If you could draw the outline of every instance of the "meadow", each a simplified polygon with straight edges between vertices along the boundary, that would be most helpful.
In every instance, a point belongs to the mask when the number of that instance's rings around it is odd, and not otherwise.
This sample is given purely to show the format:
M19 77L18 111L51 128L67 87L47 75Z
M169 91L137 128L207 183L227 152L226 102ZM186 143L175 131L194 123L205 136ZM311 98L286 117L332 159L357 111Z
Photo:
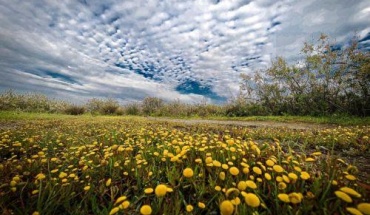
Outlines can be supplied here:
M333 126L321 129L297 130L284 128L248 127L203 124L185 125L181 123L150 120L144 117L112 116L73 116L44 114L37 117L1 117L0 125L0 214L176 214L246 214L370 214L370 173L366 166L369 162L367 155L370 151L370 129L369 125L349 126ZM359 161L360 156L365 160Z

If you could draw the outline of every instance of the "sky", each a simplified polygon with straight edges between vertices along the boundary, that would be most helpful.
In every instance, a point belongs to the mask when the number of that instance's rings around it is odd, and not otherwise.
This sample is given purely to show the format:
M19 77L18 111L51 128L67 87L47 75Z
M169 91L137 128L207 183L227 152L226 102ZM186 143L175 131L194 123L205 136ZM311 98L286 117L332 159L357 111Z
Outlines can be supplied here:
M251 74L267 67L279 55L293 63L301 59L300 51L304 42L315 42L321 33L328 34L338 47L344 47L357 33L362 51L370 51L370 1L366 0L219 0L102 0L0 0L0 91L11 89L21 92L33 92L42 93L54 98L77 103L93 98L113 98L122 103L141 101L146 97L157 97L167 101L179 100L188 103L210 102L220 104L228 101L238 94L241 73Z

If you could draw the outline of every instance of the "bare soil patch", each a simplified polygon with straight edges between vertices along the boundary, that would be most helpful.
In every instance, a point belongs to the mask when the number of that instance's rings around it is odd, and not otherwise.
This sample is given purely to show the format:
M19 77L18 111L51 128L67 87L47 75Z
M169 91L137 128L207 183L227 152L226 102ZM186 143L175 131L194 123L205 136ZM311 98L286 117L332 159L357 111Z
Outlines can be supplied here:
M148 120L157 121L161 121L180 123L188 124L192 125L197 124L208 124L229 125L249 127L265 127L286 128L298 130L317 129L323 129L332 127L336 127L334 125L324 124L307 123L293 122L287 122L265 121L242 121L220 120L198 119L177 119L153 117L147 117Z

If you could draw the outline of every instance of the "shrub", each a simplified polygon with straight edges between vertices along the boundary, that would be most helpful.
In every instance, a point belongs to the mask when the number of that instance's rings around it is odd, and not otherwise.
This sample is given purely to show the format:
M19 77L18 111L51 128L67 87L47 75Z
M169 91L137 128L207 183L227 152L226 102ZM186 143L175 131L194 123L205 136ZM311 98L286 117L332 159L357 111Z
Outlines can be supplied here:
M163 105L163 100L159 98L153 97L147 97L143 100L142 105L142 109L144 114L147 115L151 115L159 111L159 110Z
M65 110L64 113L71 115L81 115L85 113L85 107L81 106L73 105L68 106Z
M140 115L141 113L140 109L140 105L137 103L130 103L126 105L123 108L126 115Z

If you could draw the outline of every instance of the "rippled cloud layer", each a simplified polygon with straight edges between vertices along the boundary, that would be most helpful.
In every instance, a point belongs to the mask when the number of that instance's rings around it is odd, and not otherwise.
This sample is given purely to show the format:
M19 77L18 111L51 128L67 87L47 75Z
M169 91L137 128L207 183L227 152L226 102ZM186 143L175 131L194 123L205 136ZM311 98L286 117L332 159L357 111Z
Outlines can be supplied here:
M262 0L249 1L243 0L201 0L197 1L175 0L138 0L134 1L66 0L62 1L46 0L21 1L11 0L0 0L0 89L14 89L22 91L35 91L45 93L53 97L72 100L76 102L94 97L112 97L124 102L137 101L151 95L167 100L179 99L185 102L197 102L205 100L216 103L223 103L237 93L239 85L241 73L250 73L266 67L276 55L283 56L293 62L299 58L299 52L304 41L312 41L322 32L329 34L341 46L345 45L356 32L360 38L360 45L363 50L369 50L370 33L370 3L365 0L361 1L333 0L324 1Z

